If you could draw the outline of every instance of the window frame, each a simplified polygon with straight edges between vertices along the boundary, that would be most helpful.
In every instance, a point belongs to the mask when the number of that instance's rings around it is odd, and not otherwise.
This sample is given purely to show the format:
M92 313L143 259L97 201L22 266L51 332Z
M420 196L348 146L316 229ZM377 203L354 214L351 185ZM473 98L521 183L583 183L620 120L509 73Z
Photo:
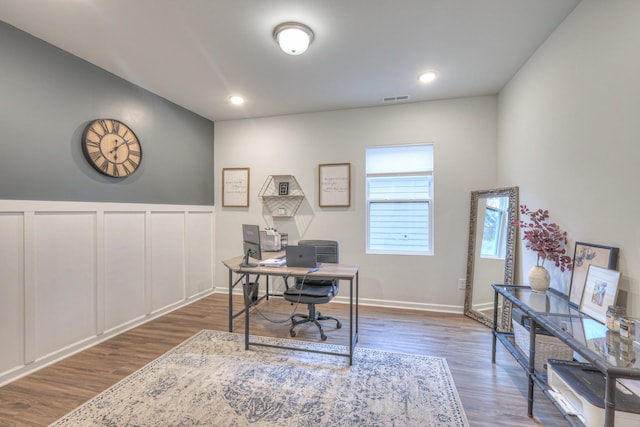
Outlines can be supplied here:
M365 196L366 204L366 239L365 254L411 255L434 256L434 237L433 233L434 229L434 174L432 166L432 170L426 171L416 171L412 172L408 171L395 173L391 172L379 173L366 173L366 192ZM391 203L393 202L427 203L428 207L428 251L420 250L410 251L406 249L396 250L383 250L371 248L371 203ZM428 177L429 189L429 193L427 198L404 198L382 199L371 199L369 195L370 178L380 178L389 177L393 178L410 177L415 177L420 176ZM433 144L428 144L415 144L412 146L419 145L430 145L433 153ZM402 146L387 146L390 147L404 147Z
M485 259L504 259L504 247L502 238L504 235L504 220L505 214L504 210L490 206L485 206L483 230L480 248L480 258ZM494 212L498 215L498 219L496 222L496 227L492 241L495 250L491 253L485 252L485 237L487 229L487 220L488 212Z
M507 225L508 216L507 205L508 201L502 200L499 207L492 206L487 203L483 217L483 232L481 237L480 252L480 258L487 259L504 260L506 257L506 238L503 237L507 234L508 223ZM491 211L498 212L500 217L496 231L496 235L494 239L496 249L496 253L490 254L483 253L484 243L484 239L487 221L486 219L487 215L487 211ZM487 200L492 199L490 196Z

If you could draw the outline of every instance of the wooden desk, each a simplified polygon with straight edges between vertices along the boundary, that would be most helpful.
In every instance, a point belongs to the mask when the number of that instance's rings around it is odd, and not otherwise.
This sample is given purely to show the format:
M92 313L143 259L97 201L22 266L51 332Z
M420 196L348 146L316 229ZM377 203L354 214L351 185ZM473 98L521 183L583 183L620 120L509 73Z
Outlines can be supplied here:
M229 281L228 296L229 300L228 307L229 313L228 317L229 327L229 332L233 332L233 320L245 312L247 307L242 309L237 312L233 313L233 290L240 282L244 282L243 295L247 288L249 273L241 273L238 271L239 267L243 260L243 256L238 256L222 262L229 268ZM266 279L266 294L254 301L250 302L249 306L252 306L264 299L268 299L272 295L269 290L269 277L267 274ZM263 260L280 257L285 255L285 250L273 252L262 252L263 256ZM233 281L233 272L240 273L239 279ZM259 283L261 273L256 273L256 284ZM261 272L266 267L260 267Z
M241 267L242 255L222 262L229 269L229 302L230 318L229 329L232 330L232 317L238 317L232 314L232 292L234 287L243 280L245 284L243 292L245 301L245 307L243 311L245 315L245 349L249 349L249 345L266 346L272 347L272 345L254 342L250 342L250 308L253 303L248 296L246 291L250 282L250 275L263 275L267 277L267 293L264 297L268 298L269 294L268 287L268 277L292 277L323 278L335 278L339 280L349 281L350 292L349 297L349 330L348 353L308 350L292 347L276 346L282 348L343 356L349 358L349 364L352 364L353 354L358 338L358 303L359 281L359 266L343 264L321 263L318 272L308 273L309 268L276 267ZM238 279L234 281L234 274L241 275Z

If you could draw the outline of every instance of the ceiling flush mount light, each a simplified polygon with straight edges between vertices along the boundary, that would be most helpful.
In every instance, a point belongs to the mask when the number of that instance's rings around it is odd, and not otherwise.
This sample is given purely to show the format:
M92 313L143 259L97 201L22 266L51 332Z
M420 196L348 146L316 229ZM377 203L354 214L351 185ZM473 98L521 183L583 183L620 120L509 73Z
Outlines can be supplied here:
M231 103L235 105L241 105L245 102L243 97L237 95L233 95L228 98Z
M425 83L430 83L434 81L438 76L438 72L431 70L423 73L419 75L419 78L420 82Z
M284 52L290 55L299 55L305 52L314 38L314 34L310 27L303 24L295 22L285 22L275 27L273 34L274 38Z

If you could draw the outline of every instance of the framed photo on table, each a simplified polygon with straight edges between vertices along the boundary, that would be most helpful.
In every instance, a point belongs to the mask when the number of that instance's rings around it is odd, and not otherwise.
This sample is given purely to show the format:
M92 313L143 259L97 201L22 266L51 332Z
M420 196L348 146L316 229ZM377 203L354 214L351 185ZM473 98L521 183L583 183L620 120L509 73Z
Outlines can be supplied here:
M590 265L594 265L614 270L617 269L618 256L619 250L618 248L580 242L576 242L575 246L573 267L570 285L569 297L570 303L576 307L580 305L583 293L588 270Z
M339 163L335 164L319 164L319 207L350 207L350 163Z
M222 175L222 207L249 207L249 184L250 172L249 168L223 168Z
M589 266L585 282L583 295L581 300L580 307L581 312L604 324L606 321L606 314L607 310L610 305L615 305L617 297L620 272L613 270L597 266L593 264Z

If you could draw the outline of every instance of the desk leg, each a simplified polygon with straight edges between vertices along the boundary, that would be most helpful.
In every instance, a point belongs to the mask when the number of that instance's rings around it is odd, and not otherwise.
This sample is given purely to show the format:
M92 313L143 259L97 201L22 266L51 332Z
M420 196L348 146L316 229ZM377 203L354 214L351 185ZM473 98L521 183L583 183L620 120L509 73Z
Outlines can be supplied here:
M359 274L360 273L356 272L356 293L355 308L356 312L355 317L355 340L356 344L358 342L359 334Z
M349 326L350 330L349 335L349 365L352 365L354 347L355 345L353 331L354 331L353 316L353 279L350 279L350 294L349 313L350 317Z
M229 332L233 332L233 295L232 297L233 291L233 273L231 269L229 269L229 275L228 292L228 296L229 318L228 320L229 324Z
M350 320L349 324L350 329L349 338L349 365L352 365L353 361L353 356L356 344L358 340L359 326L359 280L358 273L356 273L355 280L355 324L354 321L354 283L353 278L349 278L350 286L350 301L349 305L350 309L349 312Z
M245 304L245 350L249 350L249 316L251 301L248 291L249 291L250 277L249 273L246 276L245 286L243 288L243 292Z

